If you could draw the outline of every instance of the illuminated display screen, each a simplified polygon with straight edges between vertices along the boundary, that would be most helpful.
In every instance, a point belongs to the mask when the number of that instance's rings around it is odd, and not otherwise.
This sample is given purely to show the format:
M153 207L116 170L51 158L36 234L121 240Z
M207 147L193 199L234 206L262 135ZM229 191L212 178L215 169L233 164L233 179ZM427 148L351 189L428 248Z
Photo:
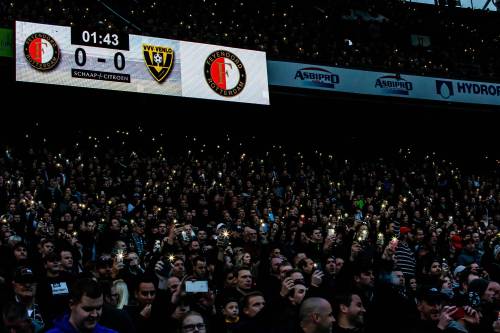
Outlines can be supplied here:
M16 80L20 81L144 93L220 100L269 105L269 99L266 58L264 52L220 46L120 33L111 31L100 31L82 28L48 25L23 22L16 22Z

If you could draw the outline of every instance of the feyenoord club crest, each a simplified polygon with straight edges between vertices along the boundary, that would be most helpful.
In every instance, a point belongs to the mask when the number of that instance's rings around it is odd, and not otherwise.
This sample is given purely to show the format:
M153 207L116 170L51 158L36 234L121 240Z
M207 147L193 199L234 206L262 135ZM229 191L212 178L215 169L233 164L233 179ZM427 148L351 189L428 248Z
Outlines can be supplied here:
M246 82L246 74L244 66L240 59L230 51L219 50L214 52L206 59L204 71L207 82L212 90L224 97L232 97L237 95L244 89Z
M143 53L145 61L150 73L160 83L165 80L170 71L172 67L174 56L174 52L172 48L143 44Z
M27 38L25 42L24 49L25 57L32 67L41 71L47 71L53 69L58 63L60 59L60 50L55 40L47 34L43 33L34 33Z

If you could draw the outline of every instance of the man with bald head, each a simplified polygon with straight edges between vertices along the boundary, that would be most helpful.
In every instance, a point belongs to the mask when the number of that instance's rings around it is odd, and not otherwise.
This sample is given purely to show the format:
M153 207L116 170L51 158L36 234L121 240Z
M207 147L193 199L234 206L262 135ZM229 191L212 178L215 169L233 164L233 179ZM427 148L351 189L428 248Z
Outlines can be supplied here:
M335 321L330 303L326 299L318 297L311 297L304 300L300 308L299 315L299 322L303 333L331 333L333 325Z

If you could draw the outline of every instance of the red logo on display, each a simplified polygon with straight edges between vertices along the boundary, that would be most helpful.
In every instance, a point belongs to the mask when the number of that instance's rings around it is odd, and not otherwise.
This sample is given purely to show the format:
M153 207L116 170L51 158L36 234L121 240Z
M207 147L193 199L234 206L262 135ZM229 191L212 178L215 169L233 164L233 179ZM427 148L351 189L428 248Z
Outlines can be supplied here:
M220 95L226 97L233 97L239 94L244 89L246 82L246 72L243 64L239 58L229 51L220 50L212 53L207 59L205 63L205 77L211 89Z
M55 40L47 34L43 33L34 33L27 38L25 42L24 49L25 57L32 67L41 71L47 71L53 69L58 63L60 59L60 50Z

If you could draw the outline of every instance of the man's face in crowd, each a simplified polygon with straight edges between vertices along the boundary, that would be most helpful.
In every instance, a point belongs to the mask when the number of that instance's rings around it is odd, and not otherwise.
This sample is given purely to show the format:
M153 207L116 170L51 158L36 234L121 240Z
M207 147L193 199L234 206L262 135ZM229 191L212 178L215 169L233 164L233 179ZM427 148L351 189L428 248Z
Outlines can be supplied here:
M238 280L236 276L233 275L233 273L228 273L226 276L226 280L225 282L226 286L231 288L232 287L236 287L237 285Z
M153 283L149 282L141 282L136 293L136 298L140 306L143 307L147 305L152 303L155 298L156 293L156 289Z
M279 268L279 272L281 281L283 281L286 277L286 273L292 270L294 268L290 265L284 265L286 266L282 266Z
M322 303L317 314L318 317L317 322L317 327L316 332L323 333L330 333L332 332L333 324L335 321L335 319L333 315L331 305L326 301L322 301Z
M258 238L257 231L253 229L249 229L248 232L248 237L249 241L253 242L257 242Z
M253 296L249 298L248 302L247 307L244 308L243 311L248 317L252 318L256 316L264 307L265 305L265 301L264 297L260 296Z
M79 303L71 303L70 305L71 313L70 318L70 322L75 328L81 332L91 332L93 331L101 316L102 312L103 300L103 295L96 299L88 297L84 295Z
M240 289L247 290L251 289L252 285L252 275L250 271L248 270L240 270L238 273L238 286Z
M59 259L54 259L56 258L48 260L47 261L45 264L45 267L47 271L54 274L59 272L61 268L61 264Z
M198 241L192 241L191 244L191 251L194 252L199 251L200 249L200 245Z
M178 276L176 277L181 277L184 275L185 269L184 262L181 260L176 260L175 262L174 260L172 271L173 275Z
M472 236L472 238L477 245L480 241L480 235L477 233L473 233Z
M500 292L500 284L496 282L492 281L490 282L489 282L488 286L482 297L483 300L489 303L494 303L499 296Z
M350 323L355 326L358 327L362 326L364 323L364 314L366 311L363 305L361 298L357 295L352 295L352 300L350 305L347 309L347 316Z
M113 219L111 220L110 229L115 231L119 231L121 230L121 226L119 221L117 219Z
M205 261L197 261L196 264L193 269L195 276L200 277L205 277L205 276L207 272L207 265Z
M328 258L326 261L325 269L327 273L331 274L332 275L336 273L336 268L335 259L333 258Z
M416 241L418 242L422 242L424 240L425 236L424 231L420 229L418 229L416 233Z
M341 258L337 258L335 259L336 273L337 273L341 270L344 264L344 260Z
M307 257L305 253L301 252L299 252L299 254L298 252L294 258L294 263L296 267L298 263L299 262L303 259L305 259Z
M46 256L48 254L53 252L55 247L53 243L51 242L46 242L42 247L42 256Z
M275 274L279 273L279 268L280 264L284 261L282 259L278 257L275 257L271 259L271 264L272 272Z
M145 224L144 222L140 221L135 224L135 226L134 230L137 234L142 235L144 234Z
M162 235L166 235L167 231L167 225L164 223L160 223L158 229L160 234Z
M305 285L301 284L297 284L292 288L294 289L294 293L293 296L290 296L289 299L290 300L292 304L297 305L301 304L306 294L307 289Z
M61 251L61 264L64 269L72 269L73 265L73 257L71 252L69 251Z
M249 266L247 265L251 265L251 257L250 253L244 253L242 257L243 264Z
M198 332L202 332L202 333L206 332L206 329L203 318L199 315L192 314L185 317L184 318L182 322L182 333L194 332L194 328L196 327L196 331Z
M275 248L272 252L272 257L280 257L281 255L281 250L279 248Z
M312 240L316 242L318 242L322 241L322 234L321 230L318 229L314 229L312 235Z
M399 271L394 271L393 270L392 275L393 284L400 287L404 287L405 285L405 278L403 272Z
M27 258L27 249L23 246L18 246L14 251L14 255L17 261L22 260L28 259Z
M438 236L436 232L432 232L431 235L431 244L433 245L437 244L438 240Z
M127 255L128 263L130 267L135 267L139 266L140 262L139 261L139 256L134 252L129 252Z
M431 264L430 273L431 275L436 276L441 275L442 270L441 265L439 262L434 262Z
M293 272L290 276L294 281L297 280L304 280L304 275L300 272Z
M475 263L472 263L470 266L471 273L472 272L474 273L477 274L480 267L479 264Z
M361 252L362 248L360 244L356 241L355 240L352 244L351 249L351 253L354 255L359 254L357 253Z
M369 270L370 271L362 272L361 271L360 275L355 277L356 278L358 283L362 286L369 287L373 287L375 278L374 279L373 271Z
M98 265L97 272L101 278L111 278L112 276L112 272L113 262L111 258L110 257L106 257L99 260L103 261Z
M200 230L199 229L198 234L197 236L200 241L203 241L207 239L207 234L204 230Z
M117 289L115 285L112 285L110 291L109 304L113 305L115 308L118 304L119 298L119 294Z
M180 284L180 279L174 276L172 277L170 277L167 281L167 288L171 291L169 292L174 293L177 289Z
M417 306L418 309L421 315L421 319L426 320L436 321L439 320L441 309L441 304L439 303L430 303L424 300L422 300Z
M305 259L305 263L306 263L304 267L303 268L304 272L311 275L315 268L314 265L314 261L312 259L308 258L309 259Z
M13 284L14 293L19 297L22 298L27 298L34 297L36 293L36 289L37 285L36 283L30 283L24 282L20 283L14 281Z

